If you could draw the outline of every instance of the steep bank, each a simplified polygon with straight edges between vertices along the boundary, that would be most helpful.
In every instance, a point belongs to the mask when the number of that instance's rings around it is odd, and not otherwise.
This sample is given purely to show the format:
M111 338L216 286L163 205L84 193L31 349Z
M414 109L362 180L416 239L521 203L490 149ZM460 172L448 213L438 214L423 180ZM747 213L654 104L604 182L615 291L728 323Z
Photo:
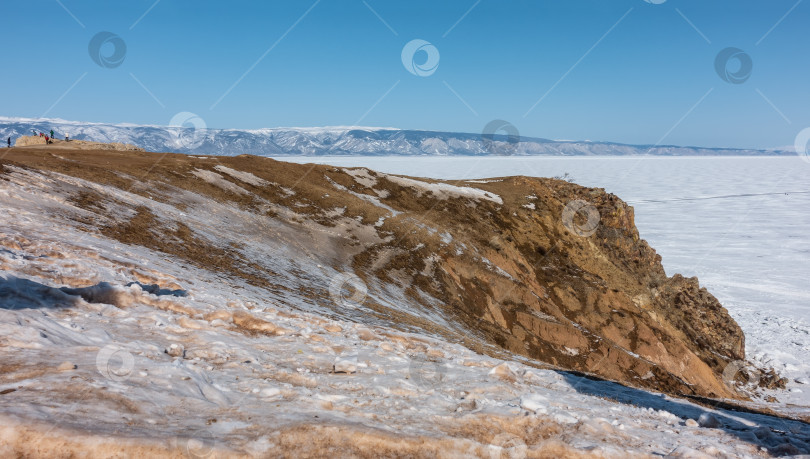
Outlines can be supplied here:
M672 393L713 397L741 397L722 378L727 365L744 359L744 335L720 304L693 279L667 278L653 249L640 239L633 222L633 209L611 194L556 180L518 177L454 184L392 176L365 170L289 164L253 157L206 159L174 155L73 152L67 157L56 157L44 150L10 154L6 159L27 167L49 170L88 181L71 185L65 216L126 244L140 245L168 253L194 264L248 280L256 286L296 290L300 300L316 309L368 323L393 323L404 330L423 330L489 354L504 350L561 368L586 372L623 383ZM331 299L329 288L319 288L295 276L295 266L304 258L359 277L368 293L355 305ZM191 196L241 211L242 221L196 227L174 213L187 211ZM143 203L125 202L90 183L108 185L150 198ZM254 243L262 244L261 251L283 254L284 259L258 257Z
M523 178L453 184L326 167L298 166L252 157L217 160L173 155L24 148L7 150L0 160L0 202L5 212L0 228L0 456L53 457L150 455L156 457L304 457L334 454L357 457L635 457L686 456L753 457L810 452L810 426L805 423L738 409L743 402L704 400L700 406L680 398L626 386L644 384L687 393L709 392L698 385L689 392L666 370L619 384L554 369L526 355L541 348L541 357L559 365L584 365L576 354L581 335L604 334L595 343L611 340L626 318L647 328L643 313L669 301L682 308L678 316L657 318L655 333L677 345L677 338L664 335L691 314L716 319L715 325L695 319L683 336L701 335L707 326L724 334L722 310L691 310L711 304L709 295L687 280L662 278L658 295L644 284L659 275L633 260L657 262L653 253L625 260L632 236L617 227L632 228L632 212L614 197L562 182ZM593 372L613 370L621 377L641 372L624 366L647 358L613 342ZM582 303L575 312L572 298L584 291L599 299L601 281L617 299L609 303ZM651 293L651 301L621 305L634 288ZM592 202L593 208L577 203L554 209L571 192ZM525 296L520 303L497 303L503 298L515 298L502 279ZM529 344L518 353L508 350L516 338ZM531 251L545 258L521 269ZM628 358L614 363L610 353L620 351ZM609 248L587 241L607 238ZM586 323L605 315L611 322ZM529 330L526 315L539 326ZM572 360L557 358L559 348ZM595 281L595 271L610 277Z

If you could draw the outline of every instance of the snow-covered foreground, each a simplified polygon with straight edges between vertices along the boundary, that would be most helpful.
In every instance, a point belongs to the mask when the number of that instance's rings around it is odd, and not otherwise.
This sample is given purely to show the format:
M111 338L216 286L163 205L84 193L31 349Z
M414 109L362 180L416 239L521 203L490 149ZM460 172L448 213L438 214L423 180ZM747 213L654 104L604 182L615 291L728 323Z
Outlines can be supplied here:
M745 457L810 452L810 425L762 415L707 408L667 396L479 355L465 348L423 335L408 334L383 326L371 327L333 319L289 307L261 288L182 263L168 255L110 240L65 224L53 209L60 205L58 195L44 194L49 178L28 173L0 183L0 196L4 217L0 224L0 343L8 360L0 361L0 457L12 457L24 450L35 457L106 456L151 456L165 453L198 457L237 455L276 456L562 457L601 456ZM139 199L115 190L120 199Z
M810 406L810 355L810 238L806 233L810 225L810 163L798 157L722 158L718 157L568 158L539 157L461 158L336 157L322 158L285 158L284 161L325 163L348 167L362 166L389 173L457 180L464 180L517 175L548 177L569 175L577 184L603 188L616 194L635 207L636 224L641 234L662 257L668 274L681 273L686 276L695 276L721 301L745 332L747 357L764 365L773 366L790 379L789 392L778 397L789 404Z

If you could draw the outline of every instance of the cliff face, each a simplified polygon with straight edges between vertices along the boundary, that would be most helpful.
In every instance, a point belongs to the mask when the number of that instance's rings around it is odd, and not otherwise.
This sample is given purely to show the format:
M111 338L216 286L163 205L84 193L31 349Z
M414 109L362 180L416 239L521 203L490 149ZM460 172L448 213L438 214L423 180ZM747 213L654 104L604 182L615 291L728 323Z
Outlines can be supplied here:
M730 361L744 359L744 337L740 328L711 294L699 287L697 279L666 278L659 256L639 236L633 220L633 209L611 194L555 180L514 177L483 184L470 184L502 197L503 204L485 200L443 199L424 194L381 177L374 189L385 189L391 194L385 203L405 210L436 231L434 236L423 234L418 238L426 247L400 254L382 265L381 254L394 248L380 244L355 259L355 269L389 282L397 282L384 267L401 267L396 273L408 272L405 281L414 289L431 293L461 324L507 350L561 367L587 372L636 385L670 392L729 397L729 390L718 376ZM467 250L458 251L446 243L448 234ZM396 233L398 238L410 239L406 226Z
M340 169L328 166L288 164L251 156L208 159L187 156L124 152L60 151L60 157L41 149L12 149L3 161L5 171L18 170L49 175L55 193L65 197L64 218L126 244L141 245L277 293L278 301L300 309L317 309L353 321L426 331L491 355L516 354L532 361L670 393L716 397L738 397L722 380L722 372L730 362L744 359L744 334L718 301L693 279L665 276L659 255L637 234L632 208L612 194L557 180L520 177L454 183L386 175L363 169Z

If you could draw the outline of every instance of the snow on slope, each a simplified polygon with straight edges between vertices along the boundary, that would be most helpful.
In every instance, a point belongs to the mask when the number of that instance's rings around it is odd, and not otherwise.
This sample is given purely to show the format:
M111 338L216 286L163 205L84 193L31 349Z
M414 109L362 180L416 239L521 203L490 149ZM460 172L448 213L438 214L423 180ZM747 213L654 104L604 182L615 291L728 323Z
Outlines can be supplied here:
M0 456L12 456L35 447L41 456L181 453L194 458L236 454L257 456L347 454L369 457L387 454L453 457L593 456L598 457L753 457L810 451L810 425L761 415L706 408L664 395L478 355L465 348L423 335L403 333L382 325L367 326L321 315L292 296L281 297L245 282L178 262L168 255L106 239L60 217L69 207L59 193L68 178L14 169L0 183L0 201L6 214L0 224L0 344L4 357L0 374ZM235 220L208 202L190 202L188 220L198 219L194 204L205 204L213 237L217 226ZM296 272L324 282L338 274L320 266L301 264ZM147 198L97 185L106 194L160 208ZM284 254L277 254L279 275L286 271Z
M347 157L339 158L285 158L285 161L326 163L346 167L367 167L377 171L475 183L488 182L474 178L520 175L541 176L562 176L568 173L578 183L585 186L604 187L627 200L635 209L636 223L642 236L661 254L666 272L697 276L723 304L746 333L746 356L760 366L772 367L789 380L789 390L771 394L782 402L782 408L807 413L810 400L810 287L807 280L810 275L810 238L806 237L806 229L810 224L810 189L807 185L810 164L795 156L774 158L404 158Z
M462 187L441 183L431 183L397 176L383 175L390 181L402 186L413 187L421 192L429 192L441 199L445 199L449 196L454 197L465 197L477 200L482 199L488 200L499 204L503 204L502 200L498 195L475 188L467 187Z
M33 132L47 132L53 128L60 138L67 132L75 139L102 142L130 143L154 152L176 152L213 155L253 154L262 156L283 155L321 156L326 155L370 155L374 156L405 155L437 156L458 155L486 156L493 154L572 156L593 155L621 156L626 155L657 155L674 156L697 155L758 155L789 154L784 152L746 149L716 149L710 148L643 145L639 146L583 141L554 141L545 139L525 137L518 143L510 144L496 135L493 140L482 138L482 134L456 133L364 127L282 128L247 130L225 129L202 129L145 125L74 122L57 119L32 119L0 117L0 137L18 137Z

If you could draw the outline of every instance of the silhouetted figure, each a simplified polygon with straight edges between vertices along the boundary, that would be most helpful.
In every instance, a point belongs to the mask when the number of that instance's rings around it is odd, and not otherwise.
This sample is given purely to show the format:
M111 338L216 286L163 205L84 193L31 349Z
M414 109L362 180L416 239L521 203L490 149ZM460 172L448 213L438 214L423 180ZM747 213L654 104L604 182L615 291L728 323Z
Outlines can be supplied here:
M11 146L11 139L10 137L7 139L7 143L9 149Z

